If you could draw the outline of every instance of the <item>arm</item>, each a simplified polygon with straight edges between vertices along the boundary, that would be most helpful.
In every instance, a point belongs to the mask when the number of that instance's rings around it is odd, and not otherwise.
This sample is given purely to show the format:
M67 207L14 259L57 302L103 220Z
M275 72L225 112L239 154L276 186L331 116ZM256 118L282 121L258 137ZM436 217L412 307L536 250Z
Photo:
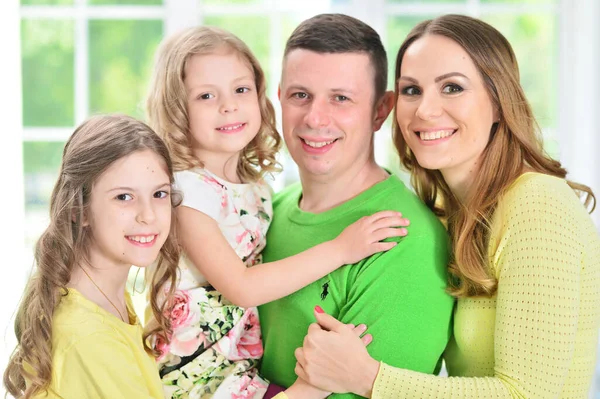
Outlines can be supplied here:
M239 306L246 307L255 306L281 298L300 289L345 264L351 264L376 252L387 250L395 246L395 242L378 242L384 239L405 233L402 229L390 228L394 226L407 225L400 213L391 211L378 213L372 216L363 218L350 226L335 239L318 245L304 252L285 259L248 268L236 254L221 232L216 222L206 214L184 206L178 209L178 237L188 257L209 282L230 301Z
M156 375L152 374L150 379L140 369L131 348L125 343L107 333L101 332L87 337L69 348L65 353L61 367L54 373L59 376L57 386L57 394L66 399L88 397L109 398L118 398L163 399L163 394L157 370ZM148 359L150 370L153 365L152 359Z
M549 204L557 200L532 196L535 200L519 201L518 207L512 203L508 227L500 239L499 251L494 254L499 281L495 327L495 371L492 377L439 377L382 364L376 379L358 366L354 368L363 384L354 384L348 379L339 383L353 392L364 391L364 379L373 386L373 399L421 397L425 392L429 398L555 398L560 396L572 362L578 321L580 317L581 254L576 215L568 211L574 204L557 207L565 212L558 215ZM346 352L359 353L360 343L348 336L343 343ZM313 360L325 353L305 349L302 355ZM342 354L327 352L335 359ZM563 193L567 199L572 197L572 193ZM316 384L324 389L329 386ZM379 339L375 332L375 343Z

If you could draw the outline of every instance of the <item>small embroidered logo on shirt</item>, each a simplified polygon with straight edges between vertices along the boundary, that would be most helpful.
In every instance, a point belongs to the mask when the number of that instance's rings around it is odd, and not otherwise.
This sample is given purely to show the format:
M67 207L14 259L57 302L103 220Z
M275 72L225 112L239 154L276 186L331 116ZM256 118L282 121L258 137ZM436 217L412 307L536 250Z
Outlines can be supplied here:
M329 285L329 281L328 281L324 283L322 287L321 299L324 300L325 300L328 294L329 294L328 289Z

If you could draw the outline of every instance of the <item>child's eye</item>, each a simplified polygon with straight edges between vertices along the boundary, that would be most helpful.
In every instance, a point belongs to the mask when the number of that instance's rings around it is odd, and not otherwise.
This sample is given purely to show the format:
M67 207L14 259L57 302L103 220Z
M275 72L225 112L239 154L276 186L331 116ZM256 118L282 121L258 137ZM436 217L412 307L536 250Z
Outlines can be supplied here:
M400 92L403 95L409 96L413 96L421 94L420 90L415 86L408 86L401 89Z
M170 194L168 191L162 190L154 193L154 198L160 198L158 199L167 198Z
M214 98L214 95L210 93L206 93L202 94L198 97L199 99L206 100Z
M251 89L248 87L240 87L236 89L236 93L241 94L245 93L250 92Z
M450 94L454 94L459 93L463 91L463 88L460 86L456 84L452 83L445 85L442 90L443 93Z
M129 201L133 199L133 197L129 194L120 194L115 197L115 198L120 201Z

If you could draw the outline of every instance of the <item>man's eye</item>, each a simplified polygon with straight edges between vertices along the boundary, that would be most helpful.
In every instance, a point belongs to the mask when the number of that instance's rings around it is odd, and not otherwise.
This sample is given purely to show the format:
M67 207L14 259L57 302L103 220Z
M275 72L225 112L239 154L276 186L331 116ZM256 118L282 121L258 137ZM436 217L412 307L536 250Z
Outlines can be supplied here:
M206 100L214 98L214 95L210 93L206 93L202 94L198 97L199 99Z
M336 95L335 98L336 101L340 102L344 102L349 100L350 99L346 96L342 95Z
M447 85L443 87L442 92L448 94L452 94L459 93L463 91L463 88L460 86L456 84L447 84Z
M129 201L133 199L133 197L129 194L120 194L115 197L115 198L120 201Z
M413 86L407 86L402 89L401 92L402 95L411 96L417 95L421 94L420 90L417 87Z
M306 99L308 97L307 93L302 92L292 93L292 97L298 99Z
M165 198L169 196L171 194L168 191L162 190L154 193L154 198Z

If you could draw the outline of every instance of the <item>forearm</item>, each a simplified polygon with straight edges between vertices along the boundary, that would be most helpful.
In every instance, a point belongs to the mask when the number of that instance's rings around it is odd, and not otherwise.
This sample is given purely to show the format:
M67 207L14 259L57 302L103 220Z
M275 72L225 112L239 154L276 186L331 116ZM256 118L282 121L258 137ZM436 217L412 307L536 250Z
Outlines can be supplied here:
M231 293L229 297L224 291L226 298L238 306L247 307L256 306L279 299L299 290L343 265L342 254L335 246L334 241L327 241L298 254L278 261L267 263L244 269L241 273L228 284L227 291Z
M387 399L418 398L424 395L431 399L454 399L477 398L485 399L493 397L499 399L526 398L522 392L518 392L509 382L498 377L441 377L393 367L382 363L380 370L374 385L371 399Z

